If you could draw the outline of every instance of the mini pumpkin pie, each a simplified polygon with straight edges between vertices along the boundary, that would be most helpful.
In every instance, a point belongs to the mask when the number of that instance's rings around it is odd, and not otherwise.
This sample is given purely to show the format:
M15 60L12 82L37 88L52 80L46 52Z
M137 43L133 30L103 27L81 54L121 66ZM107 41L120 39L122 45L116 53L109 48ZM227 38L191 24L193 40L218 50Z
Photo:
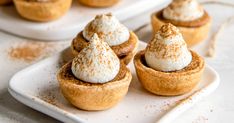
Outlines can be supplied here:
M14 0L14 3L19 14L23 17L30 20L43 22L47 21L51 21L59 18L67 12L71 6L72 0Z
M168 96L179 95L186 93L190 91L198 84L201 79L202 74L205 66L204 61L198 54L191 50L188 50L185 42L181 34L177 28L171 24L164 24L160 29L155 35L153 39L150 41L145 50L138 52L134 58L134 63L139 80L145 89L155 94L160 95Z
M118 103L126 94L128 90L132 77L131 73L124 63L120 61L116 55L111 49L105 41L99 40L98 36L95 34L91 38L89 43L87 47L83 48L74 59L70 62L64 65L59 71L57 75L57 78L59 82L62 93L67 100L72 104L77 107L84 110L104 110L112 107Z
M151 17L151 21L154 32L157 32L160 28L160 27L166 23L171 23L179 28L188 46L192 46L200 42L205 39L208 35L210 28L211 23L211 19L209 15L208 14L196 0L173 0L173 2L167 7L163 9L163 10L156 13L153 13Z
M11 3L13 1L11 0L0 0L0 5L6 5Z
M114 5L118 3L120 0L78 0L81 4L92 7L109 7Z
M134 32L130 31L122 24L111 14L109 13L110 14L97 15L94 20L87 24L83 31L80 32L72 42L71 47L73 54L76 55L85 47L86 47L91 37L94 33L97 33L100 39L108 43L109 45L119 58L126 64L128 64L134 56L136 52L138 45L138 39Z

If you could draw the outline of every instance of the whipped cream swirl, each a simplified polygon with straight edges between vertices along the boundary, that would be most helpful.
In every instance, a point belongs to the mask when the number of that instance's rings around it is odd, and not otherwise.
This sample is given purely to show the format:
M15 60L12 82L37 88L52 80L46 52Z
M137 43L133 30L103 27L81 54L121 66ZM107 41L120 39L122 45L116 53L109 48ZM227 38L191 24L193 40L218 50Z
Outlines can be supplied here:
M94 20L93 20L89 23L86 26L83 31L83 36L85 39L89 41L94 33L97 33L100 39L106 42L111 46L113 46L121 44L128 40L130 36L129 30L122 24L118 21L116 17L109 13L110 14L107 14L97 15Z
M202 17L204 13L204 10L202 6L195 0L173 0L173 2L167 7L163 10L163 16L164 18L179 21L190 21L198 19Z
M115 77L118 73L120 69L120 62L118 58L108 45L107 43L99 39L97 34L95 33L91 38L88 46L81 50L79 54L73 59L72 64L72 68L71 68L73 73L77 78L86 82L95 83L104 83L109 81L115 78Z
M156 70L163 71L174 71L182 69L188 65L192 61L192 57L190 52L187 48L187 46L182 36L182 35L176 27L169 23L163 25L160 29L155 35L153 39L149 43L146 49L145 56L146 62L148 66Z

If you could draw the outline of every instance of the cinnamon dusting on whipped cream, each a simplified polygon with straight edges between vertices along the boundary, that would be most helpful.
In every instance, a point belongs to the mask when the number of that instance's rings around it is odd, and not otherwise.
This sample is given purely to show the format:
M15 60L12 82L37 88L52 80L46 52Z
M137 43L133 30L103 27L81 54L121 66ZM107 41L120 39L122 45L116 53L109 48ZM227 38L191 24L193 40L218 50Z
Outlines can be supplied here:
M148 65L154 69L162 71L173 71L182 69L188 65L191 62L192 58L190 51L187 48L187 46L182 36L182 35L176 27L169 23L167 23L161 27L159 31L155 34L154 38L150 41L146 49L145 58Z
M159 35L163 37L161 38L167 38L172 37L178 35L179 35L180 32L179 31L176 27L171 24L168 24L168 26L162 26L158 33L161 34Z
M167 19L179 21L190 21L195 20L201 18L204 14L204 10L202 6L195 0L173 0L173 2L167 7L163 10L163 17Z
M120 62L118 58L115 53L111 49L107 43L99 39L97 34L95 33L94 33L87 47L80 51L78 55L74 58L72 64L72 68L71 68L73 73L77 78L86 82L95 83L104 83L109 81L115 78L115 77L118 73L120 69Z
M87 40L89 41L95 32L99 37L100 39L106 42L111 46L113 46L121 44L125 42L129 39L130 35L129 30L124 25L120 23L116 17L109 13L110 14L107 14L97 15L94 20L87 24L83 31L83 37Z

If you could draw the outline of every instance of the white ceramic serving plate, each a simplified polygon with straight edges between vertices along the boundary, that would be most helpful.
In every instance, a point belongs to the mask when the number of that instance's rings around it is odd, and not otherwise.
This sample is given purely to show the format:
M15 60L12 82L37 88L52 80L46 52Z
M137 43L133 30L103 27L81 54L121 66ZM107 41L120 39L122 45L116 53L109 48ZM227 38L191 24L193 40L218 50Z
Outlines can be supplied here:
M33 65L21 71L14 75L10 81L9 86L9 91L13 97L26 105L51 116L55 118L64 122L75 123L79 122L100 123L106 122L117 123L152 123L156 122L161 123L165 123L170 121L186 110L199 100L203 98L208 95L216 89L219 83L219 77L215 70L210 67L206 65L202 79L199 85L191 92L187 94L180 96L169 97L157 96L150 93L143 89L138 80L136 76L135 70L132 62L128 66L132 72L133 78L128 92L125 98L116 106L108 110L104 111L98 111L92 112L80 110L74 107L66 101L60 92L56 78L56 73L63 63L71 59L71 53L69 48L63 51L63 52ZM145 48L146 43L140 42L139 45L139 50Z
M77 3L78 0L74 0L74 2L71 8L67 14L58 20L46 23L41 23L29 21L22 18L16 12L15 8L7 6L8 7L0 7L0 29L10 33L18 35L29 38L44 40L63 40L70 39L76 36L77 32L81 31L86 24L96 15L102 13L112 12L118 19L122 21L137 15L148 10L152 9L157 6L170 1L171 0L123 0L115 6L107 8L92 8L83 6Z

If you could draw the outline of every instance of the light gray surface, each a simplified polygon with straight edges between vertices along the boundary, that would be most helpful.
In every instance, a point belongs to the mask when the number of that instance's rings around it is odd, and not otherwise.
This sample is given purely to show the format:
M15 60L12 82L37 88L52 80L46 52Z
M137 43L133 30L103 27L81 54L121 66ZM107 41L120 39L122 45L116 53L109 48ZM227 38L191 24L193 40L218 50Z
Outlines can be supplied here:
M174 121L180 123L207 123L234 122L233 113L234 115L234 88L233 90L234 85L233 81L234 77L234 50L234 42L233 44L234 36L234 24L230 24L221 34L218 39L217 46L217 55L214 59L206 58L206 62L210 65L217 70L220 75L221 79L220 85L218 89L206 99L197 104L191 109L186 112ZM29 42L29 40L21 38L2 32L0 32L0 84L1 82L0 91L0 122L7 122L14 123L18 122L22 123L27 122L33 123L42 122L59 122L55 120L34 110L27 107L13 99L7 91L8 82L10 78L14 73L23 68L38 61L40 58L30 63L10 59L7 55L7 52L9 48L16 44L24 42ZM229 8L216 5L205 5L208 11L211 15L213 19L213 26L212 31L216 30L219 24L232 15L232 17L234 12L233 8ZM129 28L133 29L145 23L150 21L149 16L150 12L143 14L140 16L130 19L126 22L124 22ZM150 26L143 29L137 33L141 40L148 41L151 37L151 30ZM46 57L62 50L64 47L69 45L69 42L62 41L55 44L57 48L53 48L53 51L48 54L43 55L43 57ZM201 48L205 51L199 53L204 54L206 50L205 42L193 48L196 50L197 48ZM233 1L225 0L228 2L234 3Z

